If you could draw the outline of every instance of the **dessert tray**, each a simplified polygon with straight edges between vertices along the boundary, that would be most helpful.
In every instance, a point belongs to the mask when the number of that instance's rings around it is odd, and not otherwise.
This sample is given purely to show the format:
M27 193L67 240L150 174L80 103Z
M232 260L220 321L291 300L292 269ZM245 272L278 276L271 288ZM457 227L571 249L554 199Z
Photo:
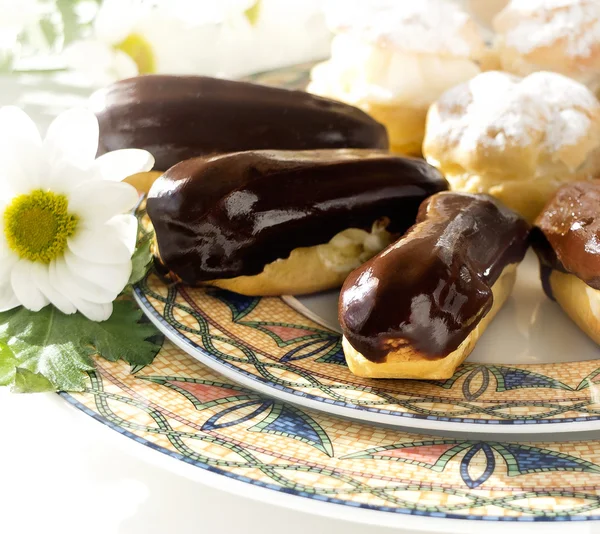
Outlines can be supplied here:
M152 271L136 286L134 296L150 320L167 336L152 365L133 368L123 362L98 361L86 392L60 395L84 413L143 445L186 464L185 469L219 476L233 492L233 485L260 488L267 502L309 503L311 507L326 506L329 514L353 520L366 510L385 512L362 520L383 525L378 519L401 514L434 518L517 522L525 532L531 522L600 520L600 442L579 437L576 441L531 441L531 433L600 430L597 390L600 378L597 348L542 294L534 258L527 258L521 266L514 298L510 300L480 342L475 352L449 381L401 381L358 379L346 367L335 317L335 292L296 299L247 297L216 288L195 289L166 284ZM261 82L294 87L305 84L307 69L303 66L257 77ZM508 437L478 439L472 432L516 434ZM434 436L400 430L399 426L440 431ZM468 437L447 433L469 431Z
M232 380L272 397L329 413L372 422L413 428L476 432L523 433L589 430L600 428L596 391L600 377L597 349L577 327L564 318L557 306L544 297L537 276L535 260L532 256L522 265L515 292L520 299L512 299L483 337L474 353L452 378L444 381L376 380L356 377L347 369L341 345L341 335L334 324L337 305L337 292L297 299L247 297L223 290L168 286L152 273L135 289L135 297L146 314L172 342L195 358ZM515 361L532 362L518 365Z
M362 508L397 514L407 514L437 518L525 522L600 519L600 447L597 441L518 443L411 434L390 428L346 420L332 415L293 406L241 386L200 363L166 340L153 365L131 369L127 364L98 361L98 370L90 374L89 390L80 394L62 394L65 399L86 414L139 443L187 464L186 469L206 470L231 480L308 500L347 506L344 517L349 518ZM262 499L270 503L269 495Z

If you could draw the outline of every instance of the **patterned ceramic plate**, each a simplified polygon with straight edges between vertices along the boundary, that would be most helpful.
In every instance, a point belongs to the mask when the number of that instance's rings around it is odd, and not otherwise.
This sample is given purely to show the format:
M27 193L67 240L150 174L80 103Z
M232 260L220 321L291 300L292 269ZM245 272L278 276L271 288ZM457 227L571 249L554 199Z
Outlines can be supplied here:
M134 370L122 362L97 361L98 370L91 374L87 392L63 397L90 416L139 443L186 463L180 467L190 475L221 482L221 487L251 495L261 495L261 501L283 503L332 515L375 523L399 518L394 513L440 518L523 522L510 527L530 533L530 522L600 519L600 441L551 442L547 443L486 441L410 434L385 427L351 421L289 405L240 386L204 366L167 341L152 365ZM232 353L232 339L222 336L211 323L203 321L200 327L209 330L211 343ZM437 532L478 532L475 522L472 529L461 523L445 520ZM204 297L225 316L231 313L232 308L218 297ZM281 301L257 303L258 312L261 306L285 308ZM419 520L419 527L428 531L436 521ZM503 532L501 525L485 525L488 530ZM285 375L286 370L270 366L268 371ZM407 529L413 519L404 517L401 524ZM238 356L248 352L242 344L238 344ZM169 313L178 316L182 309L174 306ZM238 303L235 313L244 313ZM364 509L388 512L375 514ZM247 485L274 490L268 492Z
M150 274L135 290L136 299L153 322L179 347L225 376L264 394L311 408L373 422L419 428L515 433L600 429L598 394L600 383L600 361L567 361L581 357L585 359L598 357L598 349L535 287L529 288L527 274L536 275L532 257L530 264L524 265L514 296L484 335L472 356L451 379L443 381L372 380L355 377L346 367L339 332L322 325L333 320L337 295L325 295L304 299L254 298L216 289L202 289L165 285L155 274ZM476 362L481 359L496 360L496 364ZM515 364L518 359L535 363Z
M357 378L346 367L336 318L337 294L331 293L298 299L250 298L219 290L168 287L152 274L136 289L136 298L148 316L176 345L225 376L262 393L311 408L373 422L416 428L506 433L547 432L600 429L600 404L597 399L600 380L600 351L542 292L535 259L532 253L521 266L513 295L482 338L473 354L451 379L443 381L379 381ZM258 81L290 87L301 87L307 80L306 66L255 76Z

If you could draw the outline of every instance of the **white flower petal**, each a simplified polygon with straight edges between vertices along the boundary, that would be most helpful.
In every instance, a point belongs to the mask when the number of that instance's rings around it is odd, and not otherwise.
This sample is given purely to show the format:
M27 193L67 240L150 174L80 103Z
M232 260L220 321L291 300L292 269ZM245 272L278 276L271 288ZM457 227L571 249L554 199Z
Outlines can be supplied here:
M69 211L79 216L84 226L89 228L106 222L113 217L130 210L135 206L139 199L136 189L128 183L95 180L83 183L73 190L69 197Z
M4 312L17 307L20 306L20 302L18 300L14 292L10 283L0 287L0 312Z
M155 160L153 156L145 150L132 148L130 149L122 149L109 152L96 159L92 166L91 171L98 175L102 180L107 180L120 182L125 178L136 173L149 171L153 168Z
M27 260L20 259L13 267L11 274L11 281L12 289L19 302L26 308L33 311L38 311L50 303L49 301L34 282L31 271L33 263Z
M49 276L49 266L38 263L34 263L31 268L31 275L34 283L51 303L64 314L71 314L75 313L76 309L75 305L70 300L67 296L63 294L59 291L51 284Z
M118 44L124 40L130 33L132 33L137 22L146 10L141 2L134 0L104 0L101 7L98 12L94 21L94 33L102 41L112 44Z
M113 61L109 73L112 78L116 80L121 80L137 76L139 72L138 66L134 60L126 53L120 50L115 50L114 52Z
M62 54L63 59L69 68L80 71L92 68L104 70L110 67L113 61L114 52L109 44L97 39L82 39L74 42L66 47Z
M119 235L115 229L109 227L107 224L97 226L92 229L88 229L84 227L78 229L74 236L68 239L68 248L74 254L89 262L103 264L111 264L124 263L130 260L132 253L126 244L120 240Z
M89 110L84 108L74 108L60 114L49 126L44 142L44 146L49 162L50 167L61 165L64 160L77 168L88 169L94 161L98 148L99 128L97 117Z
M26 113L14 106L7 106L0 109L0 195L25 193L39 186L45 164L45 155L41 147L41 141L39 133L35 125Z
M15 254L10 254L5 257L1 257L0 264L0 287L10 283L12 269L19 259Z
M73 189L83 183L95 179L94 175L88 171L75 166L64 160L57 162L47 171L45 184L48 189L59 194L69 195Z
M131 275L132 267L131 260L126 263L111 265L102 265L86 261L67 250L64 256L66 262L70 270L77 273L80 277L117 294L121 292L127 284Z
M50 262L48 271L50 284L57 292L63 295L73 303L76 296L77 287L73 284L69 278L70 273L63 258L59 258Z
M79 298L94 303L103 304L114 301L118 295L118 292L110 291L82 278L76 273L70 269L63 258L58 258L54 262L51 281L53 286L57 288L59 292L65 295L75 304L74 298Z
M6 198L27 193L40 186L40 179L41 175L39 171L40 160L38 157L40 152L30 152L31 158L29 162L24 154L26 150L24 145L11 147L7 144L3 144L0 150L0 194Z
M136 217L130 214L122 214L112 218L105 226L114 230L118 236L118 239L126 245L130 253L130 257L133 255L137 241L138 223Z
M41 137L37 127L33 120L21 109L15 106L5 106L0 109L0 139L5 140L18 138L19 142L27 142L30 146L41 147L42 145Z
M0 208L0 262L3 263L8 257L13 256L17 257L10 247L6 239L4 231L3 218L2 216L3 208ZM0 286L2 283L1 278L0 280Z
M102 180L95 180L82 184L71 192L69 199L69 211L78 215L86 228L90 228L103 224L116 215L132 210L139 200L138 192L132 185L122 182L109 182Z
M93 303L83 300L85 299L74 298L73 301L79 312L80 312L87 318L93 321L100 322L109 319L113 311L113 303L101 304Z
M99 86L104 86L116 81L114 73L117 59L117 53L109 43L94 39L85 39L73 43L66 47L62 55L67 66L71 69L76 71L93 84ZM135 71L133 75L137 75L137 68L134 62L134 67Z

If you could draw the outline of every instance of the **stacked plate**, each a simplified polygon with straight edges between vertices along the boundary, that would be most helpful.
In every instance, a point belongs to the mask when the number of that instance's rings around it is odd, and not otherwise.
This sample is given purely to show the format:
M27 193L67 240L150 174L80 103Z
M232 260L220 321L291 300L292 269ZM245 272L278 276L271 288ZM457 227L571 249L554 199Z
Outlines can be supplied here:
M121 362L99 361L88 393L63 396L88 414L142 444L187 463L190 469L205 469L231 480L281 493L306 502L330 503L335 515L345 506L350 519L366 509L377 510L382 524L390 514L417 515L447 522L449 530L461 531L456 520L512 521L520 523L600 519L600 443L581 433L600 429L600 367L598 349L542 294L534 258L527 258L520 268L515 294L483 336L472 356L450 380L424 382L358 379L345 366L336 316L337 294L329 293L300 299L247 297L221 290L167 286L153 272L136 288L135 298L149 318L167 337L152 366L131 369ZM303 83L305 71L300 68L264 75L260 81L290 86Z

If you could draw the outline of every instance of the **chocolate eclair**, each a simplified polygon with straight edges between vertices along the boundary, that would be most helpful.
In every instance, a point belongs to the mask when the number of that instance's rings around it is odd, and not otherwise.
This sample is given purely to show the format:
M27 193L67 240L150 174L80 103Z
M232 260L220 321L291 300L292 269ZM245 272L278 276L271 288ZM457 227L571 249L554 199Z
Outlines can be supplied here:
M340 286L348 273L389 244L395 234L400 234L413 224L421 201L433 194L448 188L442 175L423 160L394 156L382 151L346 149L341 150L289 151L251 151L187 160L172 167L154 183L147 201L147 210L155 230L160 260L173 278L189 285L210 284L248 295L304 294Z
M548 297L556 301L578 326L596 342L600 343L600 181L587 181L567 184L559 189L535 221L535 227L532 233L532 244L540 262L540 274L543 287Z
M385 128L365 113L355 107L304 92L271 87L251 83L196 76L147 75L119 81L93 94L90 103L98 118L100 129L100 153L125 148L143 148L154 155L157 169L164 171L179 162L194 157L249 150L268 149L299 150L326 148L363 148L388 149L388 140Z
M514 284L517 265L523 258L528 246L529 225L525 220L489 195L442 192L424 201L419 210L416 223L404 236L350 274L343 285L339 302L339 318L344 336L343 345L347 362L352 372L359 376L374 378L446 379L450 377L473 349L479 337L506 300Z

